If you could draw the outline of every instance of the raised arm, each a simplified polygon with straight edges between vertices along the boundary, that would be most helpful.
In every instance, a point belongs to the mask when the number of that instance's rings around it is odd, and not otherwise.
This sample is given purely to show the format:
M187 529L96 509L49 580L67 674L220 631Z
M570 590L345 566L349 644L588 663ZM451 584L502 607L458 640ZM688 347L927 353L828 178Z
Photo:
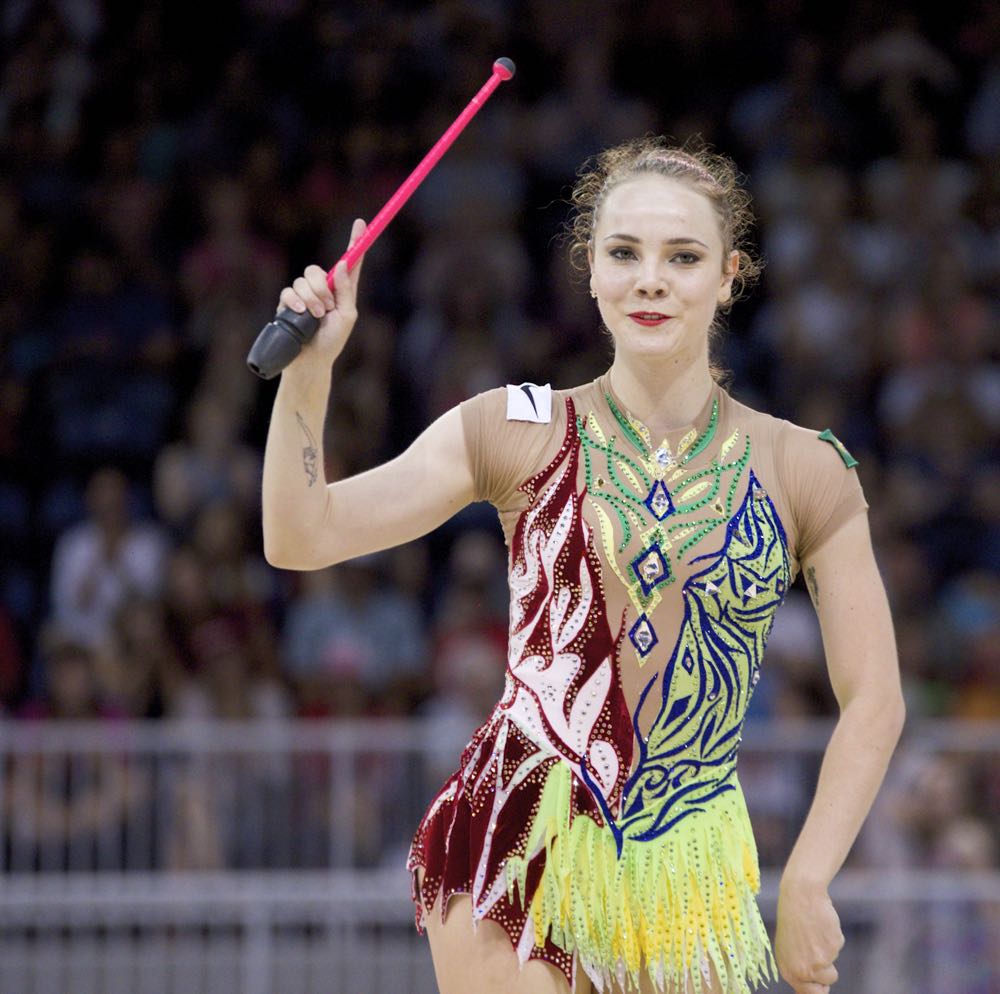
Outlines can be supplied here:
M403 454L383 465L347 479L325 485L322 458L323 430L330 388L331 365L343 349L357 316L356 295L361 264L349 274L344 263L335 271L335 293L329 290L323 270L313 265L280 295L280 306L302 311L305 307L322 320L316 336L282 373L272 413L264 457L262 508L265 556L270 564L285 569L311 570L406 542L429 532L474 499L474 486L458 408L449 411L430 426ZM360 237L365 225L357 220L352 231L351 245Z
M903 726L905 714L892 622L884 589L872 551L866 514L857 514L801 565L819 618L831 683L841 714L825 753L813 803L788 861L781 881L775 950L780 972L798 994L824 994L837 977L832 963L844 941L837 916L826 890L845 860L874 801Z

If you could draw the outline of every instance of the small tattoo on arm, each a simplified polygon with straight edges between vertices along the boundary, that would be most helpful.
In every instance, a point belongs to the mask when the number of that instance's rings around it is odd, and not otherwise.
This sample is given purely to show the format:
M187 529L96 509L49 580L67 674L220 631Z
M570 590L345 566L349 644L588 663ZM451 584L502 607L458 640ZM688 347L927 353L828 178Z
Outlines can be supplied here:
M815 573L814 567L808 567L806 571L806 581L810 596L813 602L814 606L818 607L819 595L819 588Z
M296 411L296 417L300 428L305 436L306 444L302 450L304 470L310 487L315 483L318 477L318 454L315 439L301 415Z

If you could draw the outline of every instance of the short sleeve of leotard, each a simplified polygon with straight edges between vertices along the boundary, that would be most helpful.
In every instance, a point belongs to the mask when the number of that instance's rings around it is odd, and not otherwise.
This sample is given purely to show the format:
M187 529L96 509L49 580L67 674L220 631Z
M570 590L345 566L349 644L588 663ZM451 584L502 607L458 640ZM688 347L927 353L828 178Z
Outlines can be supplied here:
M847 465L838 444L822 439L817 431L786 423L781 439L779 463L783 484L794 521L795 541L794 554L800 562L816 551L849 520L868 508L855 467Z
M565 416L560 417L560 406L553 401L551 423L541 423L507 420L507 389L500 387L479 394L461 403L460 408L467 450L473 473L477 499L488 501L502 512L519 502L518 487L538 470L539 463Z

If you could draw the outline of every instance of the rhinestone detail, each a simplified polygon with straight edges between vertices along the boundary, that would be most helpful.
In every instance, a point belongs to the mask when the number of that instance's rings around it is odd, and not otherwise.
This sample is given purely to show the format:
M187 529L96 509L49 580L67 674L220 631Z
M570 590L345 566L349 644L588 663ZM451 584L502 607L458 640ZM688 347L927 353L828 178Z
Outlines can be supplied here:
M641 657L647 656L658 642L658 638L652 625L646 615L642 613L629 631L630 640Z

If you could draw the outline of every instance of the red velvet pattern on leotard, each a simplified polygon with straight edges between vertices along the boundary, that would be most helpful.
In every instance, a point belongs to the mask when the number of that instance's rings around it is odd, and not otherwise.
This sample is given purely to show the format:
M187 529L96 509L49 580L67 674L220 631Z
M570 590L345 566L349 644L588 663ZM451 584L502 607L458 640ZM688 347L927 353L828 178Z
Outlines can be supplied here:
M575 971L573 958L550 940L536 946L529 908L544 866L545 849L527 853L528 835L551 766L564 761L574 772L570 818L588 817L601 826L604 822L595 790L610 811L618 804L632 758L633 738L631 719L618 677L618 657L623 631L613 636L606 615L599 562L582 509L583 493L577 493L579 450L574 403L567 397L567 429L562 446L549 465L521 486L533 503L518 522L511 544L510 582L511 594L510 640L505 690L499 703L463 752L459 769L437 794L414 837L407 868L425 868L419 895L414 877L418 929L440 893L442 920L450 897L457 893L471 894L474 920L490 919L504 927L522 960L539 957L562 969L572 987ZM523 880L510 880L503 869L512 855L528 861L528 871Z

